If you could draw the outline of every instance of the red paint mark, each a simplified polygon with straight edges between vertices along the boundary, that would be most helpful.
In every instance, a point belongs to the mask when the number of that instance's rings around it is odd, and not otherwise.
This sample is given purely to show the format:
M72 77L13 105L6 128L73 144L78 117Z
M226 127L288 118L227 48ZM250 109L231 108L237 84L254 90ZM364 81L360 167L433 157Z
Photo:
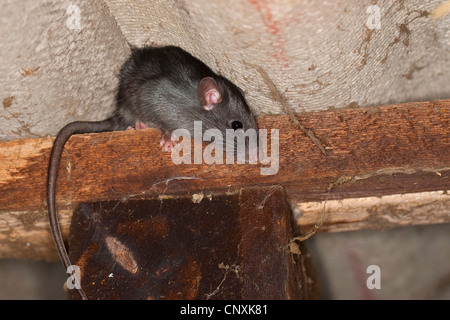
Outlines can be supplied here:
M289 66L288 60L285 56L285 51L284 40L280 34L280 28L279 26L280 22L274 18L273 14L271 10L271 5L273 5L274 0L248 0L250 4L254 6L261 15L263 22L267 29L268 33L272 35L274 39L271 44L275 51L272 55L278 62L283 64L284 68Z
M350 261L350 263L353 269L353 272L356 283L360 284L360 286L362 293L362 299L367 300L373 300L375 299L371 291L367 287L366 282L367 278L371 275L366 274L365 270L362 266L361 261L358 254L353 251L349 251L347 255Z

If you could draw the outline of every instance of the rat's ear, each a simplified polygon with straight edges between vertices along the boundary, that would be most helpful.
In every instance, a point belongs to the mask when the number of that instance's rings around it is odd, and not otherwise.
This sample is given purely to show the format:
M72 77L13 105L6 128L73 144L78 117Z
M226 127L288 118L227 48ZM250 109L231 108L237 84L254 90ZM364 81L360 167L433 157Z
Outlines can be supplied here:
M218 87L214 79L210 77L204 77L200 82L198 86L198 97L203 106L205 110L212 110L215 104L220 103L222 99L222 96Z

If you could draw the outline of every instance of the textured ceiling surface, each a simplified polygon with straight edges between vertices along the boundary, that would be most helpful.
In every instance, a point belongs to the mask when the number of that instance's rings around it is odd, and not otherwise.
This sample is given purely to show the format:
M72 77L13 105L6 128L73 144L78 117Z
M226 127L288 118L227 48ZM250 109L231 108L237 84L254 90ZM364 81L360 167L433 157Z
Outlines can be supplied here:
M318 1L297 0L197 1L165 0L92 0L88 1L62 0L3 0L0 15L0 109L0 140L4 140L55 135L64 124L76 120L97 120L105 117L113 110L118 71L130 52L129 45L178 45L200 58L214 70L232 80L244 90L249 103L256 113L283 113L286 106L297 112L320 111L331 107L340 108L450 98L450 14L445 14L446 2L441 0L367 1L354 0ZM282 96L285 107L279 100Z

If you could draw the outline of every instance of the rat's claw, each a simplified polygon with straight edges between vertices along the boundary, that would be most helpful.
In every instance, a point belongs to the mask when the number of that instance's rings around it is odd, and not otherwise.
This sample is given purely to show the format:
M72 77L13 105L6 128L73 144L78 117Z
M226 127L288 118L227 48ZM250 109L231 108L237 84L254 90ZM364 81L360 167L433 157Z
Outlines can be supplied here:
M135 128L138 129L144 129L149 127L145 124L145 123L137 121L135 124Z
M161 139L160 144L161 147L164 152L171 152L177 143L178 138L175 136L164 134Z
M172 140L167 141L163 139L161 139L160 144L161 147L164 152L171 152L173 148L176 144L175 142L171 141Z

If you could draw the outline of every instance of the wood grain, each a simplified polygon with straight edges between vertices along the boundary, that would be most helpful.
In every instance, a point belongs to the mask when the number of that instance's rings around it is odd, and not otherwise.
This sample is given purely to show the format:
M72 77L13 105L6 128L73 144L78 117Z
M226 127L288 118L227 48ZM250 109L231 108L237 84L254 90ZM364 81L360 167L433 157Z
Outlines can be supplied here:
M209 195L237 190L242 187L276 185L284 185L291 202L296 203L433 191L450 189L450 100L438 100L429 102L397 104L386 106L335 110L295 115L303 127L312 132L326 151L327 157L319 149L287 116L263 116L258 119L260 128L279 129L279 169L276 175L261 175L260 170L264 165L237 164L231 165L184 164L174 165L169 154L162 153L159 146L160 130L150 129L73 136L68 142L60 165L57 204L67 223L75 206L81 202L160 197L173 197L178 195L197 194ZM45 186L47 165L53 138L8 141L0 144L0 248L10 248L12 244L35 243L35 238L24 235L40 226L48 231L45 198ZM51 243L50 237L40 243ZM2 256L12 255L10 249ZM345 217L340 223L345 225Z
M119 203L115 201L84 203L74 213L69 242L71 262L80 268L81 286L90 300L126 299L135 300L174 299L205 300L316 299L320 298L318 278L307 250L303 244L291 243L294 231L290 204L286 200L285 189L279 186L247 188L235 193L197 201L190 197L179 197L175 199L130 200ZM69 289L69 296L74 299L80 299L77 291Z

